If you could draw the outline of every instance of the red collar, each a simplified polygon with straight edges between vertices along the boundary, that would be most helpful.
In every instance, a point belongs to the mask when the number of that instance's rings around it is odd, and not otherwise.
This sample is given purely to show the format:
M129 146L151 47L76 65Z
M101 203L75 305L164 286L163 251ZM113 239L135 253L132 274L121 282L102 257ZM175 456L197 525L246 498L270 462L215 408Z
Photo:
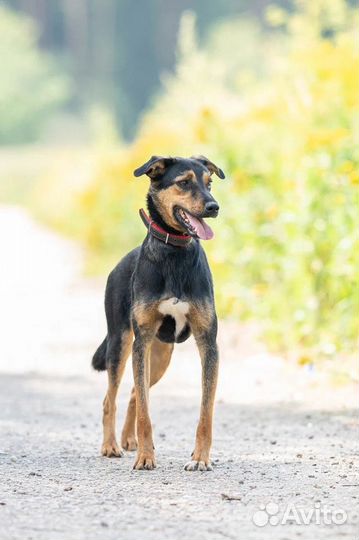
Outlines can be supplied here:
M186 234L182 235L178 235L167 232L148 216L143 209L140 209L139 212L141 218L146 227L151 235L167 244L170 244L177 247L184 247L188 245L192 241L192 237Z

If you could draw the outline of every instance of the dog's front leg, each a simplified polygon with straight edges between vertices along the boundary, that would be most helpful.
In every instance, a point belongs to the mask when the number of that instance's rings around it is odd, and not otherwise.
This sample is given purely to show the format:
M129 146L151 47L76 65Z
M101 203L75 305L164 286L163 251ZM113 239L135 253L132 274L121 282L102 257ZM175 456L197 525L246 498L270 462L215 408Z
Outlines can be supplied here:
M215 317L205 330L194 329L194 334L201 358L202 366L202 396L199 422L197 428L196 435L195 448L192 454L192 459L185 466L185 470L190 471L198 470L203 471L212 470L210 459L210 452L212 441L212 428L214 403L218 374L218 350L216 341L217 327L217 322Z
M150 470L156 467L152 434L152 428L149 413L149 396L150 374L150 349L153 333L146 327L141 327L134 323L135 339L133 345L133 352L132 357L136 399L136 407L137 429L138 447L136 460L133 468L139 470L144 469Z

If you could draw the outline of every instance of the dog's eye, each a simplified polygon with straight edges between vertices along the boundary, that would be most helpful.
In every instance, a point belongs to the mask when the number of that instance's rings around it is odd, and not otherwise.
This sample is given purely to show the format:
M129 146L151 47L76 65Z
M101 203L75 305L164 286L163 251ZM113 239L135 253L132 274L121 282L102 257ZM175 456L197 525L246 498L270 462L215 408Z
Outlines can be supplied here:
M211 190L212 181L210 181L209 183L208 181L207 187L208 191L212 191Z
M178 184L181 188L185 189L189 187L190 185L190 181L188 180L182 180L178 182L177 181L177 186Z

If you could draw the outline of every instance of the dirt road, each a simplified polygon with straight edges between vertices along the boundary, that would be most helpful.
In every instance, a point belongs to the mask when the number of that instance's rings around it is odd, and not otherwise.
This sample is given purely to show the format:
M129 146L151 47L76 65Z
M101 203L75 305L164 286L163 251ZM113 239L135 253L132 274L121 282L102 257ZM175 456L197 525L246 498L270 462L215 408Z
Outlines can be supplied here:
M89 281L80 276L81 254L78 248L38 226L21 211L13 208L3 208L0 212L0 239L3 255L0 270L2 347L0 363L0 540L95 540L210 539L324 539L355 538L359 516L357 464L358 419L355 410L355 387L332 388L323 374L296 368L276 357L270 356L254 338L252 329L222 322L220 330L221 369L216 410L213 453L214 471L190 473L182 469L192 450L199 407L200 369L198 356L192 341L179 346L166 376L151 392L151 407L158 466L155 471L132 471L134 455L129 453L121 459L100 458L101 426L101 403L105 390L105 375L92 373L89 364L91 354L104 335L105 325L102 304L103 280ZM122 421L131 383L131 371L127 369L119 400L119 428Z

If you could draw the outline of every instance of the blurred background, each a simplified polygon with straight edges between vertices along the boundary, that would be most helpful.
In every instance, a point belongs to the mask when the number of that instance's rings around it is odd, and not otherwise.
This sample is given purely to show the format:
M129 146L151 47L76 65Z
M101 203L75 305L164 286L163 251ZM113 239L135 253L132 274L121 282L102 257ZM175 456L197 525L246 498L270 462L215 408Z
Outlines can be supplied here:
M226 181L214 180L213 190L221 206L220 218L213 222L216 240L204 244L214 273L218 311L232 337L242 328L242 344L254 333L267 349L309 369L328 362L339 379L358 377L352 360L357 346L358 312L358 97L359 51L353 32L359 16L356 3L342 0L284 0L275 4L266 0L174 0L168 3L163 0L9 0L0 2L0 211L2 250L1 283L4 322L13 321L5 333L12 350L15 341L25 366L30 335L58 334L62 326L72 326L71 351L64 345L62 361L68 353L70 366L79 336L78 327L89 327L81 339L97 342L102 336L104 321L101 298L106 276L122 255L142 241L145 232L137 211L144 203L147 179L133 179L133 170L153 155L206 155L226 171ZM103 327L95 337L90 322L95 312ZM50 328L46 319L55 311L58 317ZM100 284L101 294L92 295L92 283ZM11 353L3 361L11 365ZM77 294L76 305L68 303Z

